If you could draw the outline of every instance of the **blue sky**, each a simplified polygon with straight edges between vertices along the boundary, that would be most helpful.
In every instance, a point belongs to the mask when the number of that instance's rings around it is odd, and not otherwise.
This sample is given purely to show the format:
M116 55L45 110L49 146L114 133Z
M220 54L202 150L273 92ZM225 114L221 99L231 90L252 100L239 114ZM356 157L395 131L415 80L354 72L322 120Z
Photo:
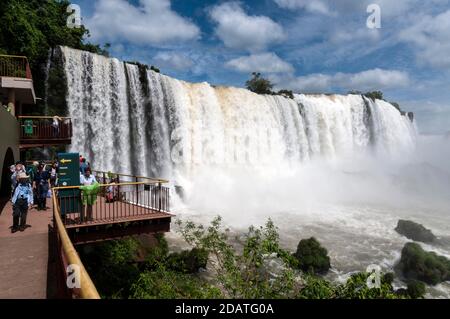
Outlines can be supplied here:
M450 0L253 0L245 1L205 0L79 0L71 2L80 5L84 24L90 29L92 43L111 43L111 55L123 60L134 60L158 66L163 73L181 79L194 82L206 81L216 85L229 85L242 87L253 71L259 71L272 80L278 88L286 88L298 92L326 92L345 93L350 90L382 90L387 100L399 102L404 110L415 111L419 129L422 133L440 133L450 131ZM366 22L371 13L366 11L370 4L377 4L380 10L381 28L368 28Z

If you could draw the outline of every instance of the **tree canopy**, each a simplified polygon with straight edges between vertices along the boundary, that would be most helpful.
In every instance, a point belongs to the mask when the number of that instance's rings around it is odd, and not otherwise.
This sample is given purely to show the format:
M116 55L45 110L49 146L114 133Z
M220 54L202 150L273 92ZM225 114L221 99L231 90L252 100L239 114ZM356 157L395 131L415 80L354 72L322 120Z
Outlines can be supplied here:
M263 78L259 72L253 72L252 74L252 78L246 82L246 85L247 89L255 93L260 94L272 94L272 92L273 84L267 79Z
M69 14L66 9L71 2L64 0L2 0L2 9L0 12L0 50L2 54L23 55L27 56L32 68L36 68L39 63L46 61L49 49L59 45L63 45L102 54L107 53L97 45L89 43L85 43L84 39L89 36L89 32L83 25L79 28L68 28L66 24Z

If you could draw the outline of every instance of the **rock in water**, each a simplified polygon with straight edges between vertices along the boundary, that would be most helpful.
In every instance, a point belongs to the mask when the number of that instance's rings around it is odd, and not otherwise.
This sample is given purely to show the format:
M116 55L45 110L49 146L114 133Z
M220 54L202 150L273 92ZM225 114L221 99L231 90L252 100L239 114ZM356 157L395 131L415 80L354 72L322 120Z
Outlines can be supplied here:
M330 268L330 259L328 255L327 249L321 246L319 242L313 237L309 239L304 239L299 242L296 253L293 255L298 259L300 269L306 272L315 273L323 273L327 272Z
M412 240L417 241L428 243L435 242L436 238L430 230L425 228L423 225L416 223L412 221L404 220L399 220L396 228L395 229L398 233Z
M420 245L416 243L407 243L402 250L401 259L397 267L403 274L405 278L410 279L419 280L432 285L435 285L444 281L450 280L450 260L433 252L424 251Z

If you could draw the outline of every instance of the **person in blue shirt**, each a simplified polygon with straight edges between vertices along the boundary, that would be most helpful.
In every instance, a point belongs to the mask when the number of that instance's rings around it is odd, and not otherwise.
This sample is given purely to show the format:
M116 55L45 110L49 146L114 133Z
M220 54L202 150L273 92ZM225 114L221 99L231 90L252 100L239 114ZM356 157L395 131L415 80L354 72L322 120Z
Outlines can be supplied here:
M44 170L44 165L40 164L38 168L38 172L36 174L34 178L34 189L36 190L37 194L38 207L38 211L47 209L46 204L47 195L49 190L49 185L50 175L48 171Z
M13 225L10 232L14 233L18 231L18 230L23 231L25 230L27 226L26 222L28 210L33 204L33 192L32 187L29 181L29 177L24 173L20 173L18 176L18 184L14 191L13 195L11 200L13 205Z

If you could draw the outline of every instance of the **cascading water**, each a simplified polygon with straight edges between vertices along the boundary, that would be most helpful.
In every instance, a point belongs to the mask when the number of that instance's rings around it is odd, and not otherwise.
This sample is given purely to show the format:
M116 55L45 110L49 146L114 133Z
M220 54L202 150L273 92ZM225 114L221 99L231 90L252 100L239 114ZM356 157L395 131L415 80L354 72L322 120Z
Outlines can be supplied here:
M363 271L368 264L378 264L388 271L392 270L407 239L394 232L398 219L411 219L423 223L439 235L448 236L448 210L450 199L442 194L450 188L450 167L446 170L421 164L416 148L418 138L415 124L389 103L378 100L374 101L358 95L295 95L293 100L280 96L258 95L244 89L227 87L214 87L206 83L193 84L174 79L139 66L64 47L62 51L67 82L67 106L74 125L71 149L86 156L97 169L166 178L185 189L185 199L180 203L174 195L175 213L201 222L219 213L237 230L252 224L260 224L269 216L280 227L283 244L294 251L299 239L314 236L329 249L332 261L332 278L341 278L353 271ZM443 284L432 291L435 296L449 296L450 285ZM443 255L450 256L450 247L426 247Z
M170 179L189 178L205 166L225 169L238 166L249 166L258 167L296 165L312 158L337 158L372 148L377 152L389 153L393 156L413 150L415 142L415 131L412 123L391 105L383 101L373 101L357 95L340 96L313 95L296 95L294 100L278 96L264 96L255 94L244 89L225 87L213 87L207 83L193 84L181 81L147 70L140 70L137 65L128 64L89 53L63 47L66 74L68 81L68 102L69 114L74 118L74 135L72 149L87 155L95 166L103 170L125 171L141 175L160 175Z

